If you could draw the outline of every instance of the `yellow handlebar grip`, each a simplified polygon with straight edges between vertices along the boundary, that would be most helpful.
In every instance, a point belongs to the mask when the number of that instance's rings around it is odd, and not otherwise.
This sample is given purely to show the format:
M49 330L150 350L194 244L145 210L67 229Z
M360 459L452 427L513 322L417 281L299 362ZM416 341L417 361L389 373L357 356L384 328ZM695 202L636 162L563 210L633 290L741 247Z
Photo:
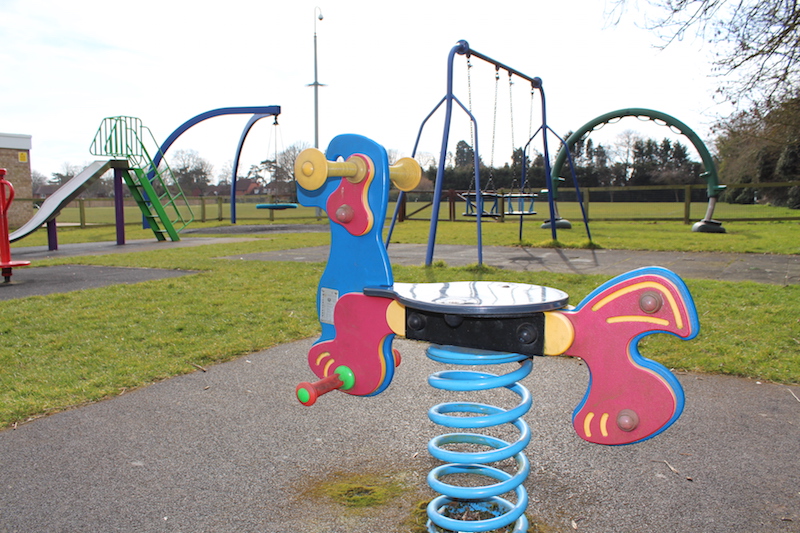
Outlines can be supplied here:
M390 178L397 188L405 192L413 190L419 184L422 175L420 166L418 162L412 158L405 157L398 160L396 164L390 167Z

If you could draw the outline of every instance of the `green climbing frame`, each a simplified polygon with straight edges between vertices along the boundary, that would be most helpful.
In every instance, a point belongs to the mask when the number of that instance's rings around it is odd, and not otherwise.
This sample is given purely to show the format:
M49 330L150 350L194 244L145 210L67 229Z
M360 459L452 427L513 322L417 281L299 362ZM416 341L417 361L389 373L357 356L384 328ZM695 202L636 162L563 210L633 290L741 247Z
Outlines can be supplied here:
M162 154L160 166L156 167L145 145L145 140L157 147L158 145L149 129L144 126L139 118L123 116L105 118L98 129L90 149L92 155L128 159L130 170L123 171L123 178L133 197L158 240L180 241L179 232L195 219L190 204Z

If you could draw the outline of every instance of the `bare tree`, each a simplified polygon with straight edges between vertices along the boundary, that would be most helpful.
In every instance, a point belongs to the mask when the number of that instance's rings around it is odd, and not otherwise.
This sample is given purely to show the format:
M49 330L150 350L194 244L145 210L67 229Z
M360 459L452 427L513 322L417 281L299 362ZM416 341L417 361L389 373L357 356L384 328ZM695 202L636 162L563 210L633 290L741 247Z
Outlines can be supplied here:
M437 155L430 152L418 152L415 157L415 158L419 163L422 168L425 169L432 166L436 166L437 162Z
M726 80L719 92L730 101L762 102L768 107L797 94L800 80L800 7L796 0L648 0L649 4L658 10L660 14L647 22L647 29L659 31L664 47L692 32L713 46L718 55L714 61L716 74ZM622 17L630 0L614 0L612 14L616 21Z
M609 150L615 163L618 163L624 175L624 181L627 182L630 178L633 167L634 155L634 148L637 142L641 142L642 138L640 134L634 130L630 129L626 129L616 136L616 139Z
M31 172L32 185L33 189L41 186L46 185L49 180L44 174L34 169Z
M49 180L51 184L63 185L73 178L81 171L82 167L65 161L62 165L60 172L54 172Z
M194 150L177 150L172 157L170 163L175 179L186 194L194 194L203 195L209 184L210 179L213 174L213 166L207 161L199 156L198 152Z
M401 152L399 150L395 149L387 149L387 156L389 164L389 165L393 165L394 164L399 160L401 156Z
M218 185L230 185L233 169L233 163L231 159L225 162L217 175Z
M300 141L291 145L283 151L278 154L278 167L282 170L281 174L281 178L285 180L291 180L294 170L294 164L297 157L302 151L310 147L310 144Z

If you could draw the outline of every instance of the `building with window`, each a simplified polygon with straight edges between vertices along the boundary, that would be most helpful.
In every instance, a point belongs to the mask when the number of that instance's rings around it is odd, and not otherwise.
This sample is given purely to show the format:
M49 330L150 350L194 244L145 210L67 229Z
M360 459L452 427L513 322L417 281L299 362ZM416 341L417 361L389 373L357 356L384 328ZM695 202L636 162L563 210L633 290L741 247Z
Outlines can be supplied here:
M9 227L14 228L21 226L33 216L32 201L16 201L32 198L32 183L30 161L31 139L30 135L0 133L0 168L5 168L7 172L5 177L14 187L16 198L12 204L8 213Z

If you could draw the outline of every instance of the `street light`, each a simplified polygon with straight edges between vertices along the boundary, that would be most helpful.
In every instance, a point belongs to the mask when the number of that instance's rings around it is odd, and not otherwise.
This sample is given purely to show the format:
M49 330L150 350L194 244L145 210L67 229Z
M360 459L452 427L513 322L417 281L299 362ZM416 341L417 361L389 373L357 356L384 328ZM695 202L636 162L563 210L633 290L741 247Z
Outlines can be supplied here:
M316 24L317 20L323 20L323 16L320 8L315 6L314 13L314 82L309 85L314 87L314 116L315 122L314 145L315 148L319 148L319 135L318 90L319 87L325 85L318 82L317 57L317 37Z

